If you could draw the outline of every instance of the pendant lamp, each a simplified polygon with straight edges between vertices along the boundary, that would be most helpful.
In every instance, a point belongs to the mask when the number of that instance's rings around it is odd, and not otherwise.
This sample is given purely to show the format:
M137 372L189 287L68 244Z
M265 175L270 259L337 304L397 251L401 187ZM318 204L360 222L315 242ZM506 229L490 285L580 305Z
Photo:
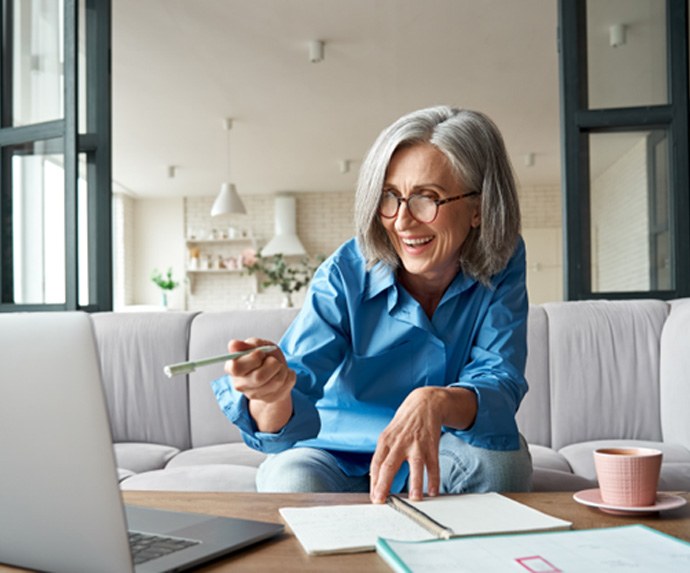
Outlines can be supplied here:
M246 214L246 209L238 193L234 184L229 182L231 180L230 173L230 131L232 128L232 118L226 118L223 123L225 129L227 133L227 150L226 154L227 166L227 175L226 182L222 183L220 191L213 204L211 211L211 217L226 214Z

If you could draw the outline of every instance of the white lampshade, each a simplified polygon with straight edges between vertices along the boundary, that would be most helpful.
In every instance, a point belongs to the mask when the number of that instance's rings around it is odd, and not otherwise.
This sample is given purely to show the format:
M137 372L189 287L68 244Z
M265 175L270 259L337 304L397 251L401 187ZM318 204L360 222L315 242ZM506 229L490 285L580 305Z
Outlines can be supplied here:
M238 193L234 184L230 183L223 183L219 193L215 200L211 210L211 216L216 216L224 214L230 214L234 213L239 214L246 214L246 209Z
M275 235L261 251L262 256L269 256L280 254L287 256L305 255L306 251L297 235L296 212L296 201L295 197L282 195L275 198Z

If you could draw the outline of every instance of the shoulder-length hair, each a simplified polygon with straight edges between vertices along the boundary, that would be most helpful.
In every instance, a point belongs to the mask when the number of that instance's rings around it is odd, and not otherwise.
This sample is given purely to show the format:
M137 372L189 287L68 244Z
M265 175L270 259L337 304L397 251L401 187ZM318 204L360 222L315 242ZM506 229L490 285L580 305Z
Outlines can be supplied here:
M469 199L481 201L481 222L478 228L472 228L461 249L459 262L464 273L488 285L492 276L504 268L515 249L520 229L520 212L515 179L501 134L491 119L479 112L442 106L438 106L413 112L400 118L381 133L370 149L360 170L355 203L355 221L358 240L370 268L380 261L396 270L400 262L380 220L378 209L387 169L394 152L400 148L420 143L431 143L444 154L466 190L480 192L479 197Z

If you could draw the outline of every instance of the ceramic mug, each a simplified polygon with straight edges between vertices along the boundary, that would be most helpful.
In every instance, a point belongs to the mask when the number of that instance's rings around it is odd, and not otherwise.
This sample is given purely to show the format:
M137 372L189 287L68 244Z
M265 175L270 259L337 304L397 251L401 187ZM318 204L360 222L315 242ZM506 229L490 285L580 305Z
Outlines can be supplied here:
M601 496L604 503L614 506L629 507L641 507L653 505L656 501L658 484L662 459L662 452L656 449L631 447L617 447L615 448L602 448L594 451L595 468L599 484Z

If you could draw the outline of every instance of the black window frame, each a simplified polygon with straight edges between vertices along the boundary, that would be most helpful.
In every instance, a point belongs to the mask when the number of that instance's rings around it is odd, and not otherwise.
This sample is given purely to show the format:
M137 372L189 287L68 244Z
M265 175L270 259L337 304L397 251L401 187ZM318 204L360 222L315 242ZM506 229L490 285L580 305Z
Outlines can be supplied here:
M13 0L0 0L0 84L0 254L0 312L84 310L88 312L112 310L113 302L112 269L111 132L111 0L82 0L83 16L85 70L80 70L78 54L80 22L80 0L64 0L64 111L62 119L15 127L12 123ZM12 184L11 157L6 148L56 138L64 141L65 237L65 302L60 304L31 303L15 304L13 289ZM88 202L89 286L89 305L79 305L79 268L77 238L77 190L79 157L85 155ZM78 114L79 74L85 72L86 104L86 133L79 133Z
M586 0L559 0L558 14L561 105L564 266L564 300L649 298L670 299L690 296L690 206L688 120L688 0L666 0L668 104L624 108L588 109L588 100ZM639 130L665 130L669 137L670 226L672 231L671 254L673 261L673 288L666 290L593 292L592 288L591 269L589 134Z

